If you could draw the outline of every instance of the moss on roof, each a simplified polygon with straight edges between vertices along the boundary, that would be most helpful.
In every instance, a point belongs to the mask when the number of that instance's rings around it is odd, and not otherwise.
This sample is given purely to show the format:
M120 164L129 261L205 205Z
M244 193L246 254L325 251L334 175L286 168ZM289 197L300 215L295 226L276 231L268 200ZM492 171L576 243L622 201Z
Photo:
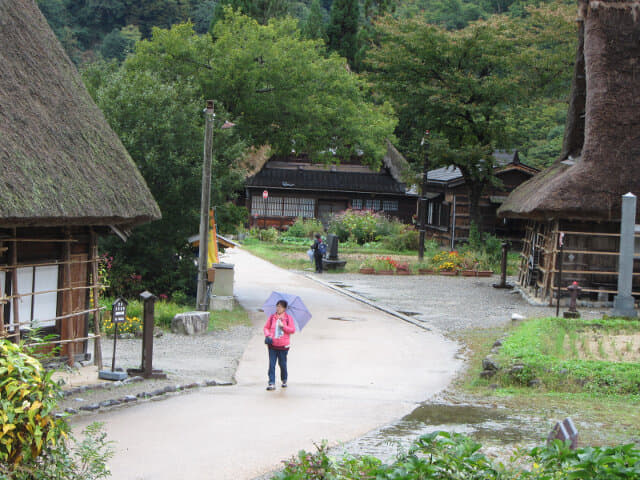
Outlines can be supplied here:
M0 0L0 125L0 225L54 225L65 224L100 225L117 224L129 226L160 218L160 211L145 182L123 145L87 92L76 69L69 59L33 0Z

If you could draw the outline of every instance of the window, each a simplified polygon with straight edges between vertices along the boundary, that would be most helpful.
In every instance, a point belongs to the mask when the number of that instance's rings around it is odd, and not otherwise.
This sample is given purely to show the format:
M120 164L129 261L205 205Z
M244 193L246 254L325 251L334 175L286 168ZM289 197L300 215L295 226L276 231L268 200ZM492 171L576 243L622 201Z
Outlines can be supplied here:
M374 199L375 200L367 199L365 202L365 209L369 210L376 211L380 210L380 200Z
M48 265L50 266L21 267L17 269L17 294L26 295L18 299L18 314L20 323L27 322L35 323L37 327L48 327L55 326L57 310L58 265ZM0 290L5 293L6 277L9 272L0 272ZM13 331L14 327L13 302L10 301L9 330ZM23 324L19 327L24 329L29 327ZM16 290L12 289L11 295Z
M352 207L352 209L357 210L361 210L363 205L363 203L362 199L353 199L351 203Z
M383 203L383 210L386 211L398 211L398 200L384 200Z
M315 210L315 200L310 198L290 197L269 197L265 200L261 195L253 195L251 205L251 214L257 216L282 217L296 217L313 218Z

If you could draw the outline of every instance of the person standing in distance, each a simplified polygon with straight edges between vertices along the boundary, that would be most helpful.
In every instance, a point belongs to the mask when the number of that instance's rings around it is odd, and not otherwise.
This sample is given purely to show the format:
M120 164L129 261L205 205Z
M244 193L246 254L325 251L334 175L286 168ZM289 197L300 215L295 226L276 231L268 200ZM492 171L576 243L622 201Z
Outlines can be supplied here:
M275 367L277 362L280 369L280 376L283 388L287 387L288 372L287 369L287 356L290 346L290 334L295 333L295 324L293 318L285 311L288 305L285 300L279 300L276 304L276 312L269 317L266 322L263 329L265 337L265 342L268 347L269 361L267 390L271 391L275 389Z
M314 242L311 247L314 253L315 269L317 273L323 273L323 266L322 261L323 257L326 252L326 244L323 242L320 234L316 232Z

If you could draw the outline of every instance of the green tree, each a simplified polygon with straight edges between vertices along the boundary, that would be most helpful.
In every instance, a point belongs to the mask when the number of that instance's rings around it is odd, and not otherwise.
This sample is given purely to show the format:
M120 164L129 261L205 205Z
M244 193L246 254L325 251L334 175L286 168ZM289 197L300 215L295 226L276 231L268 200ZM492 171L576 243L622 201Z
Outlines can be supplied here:
M325 24L325 12L322 7L319 0L313 0L307 17L304 22L302 31L304 36L309 39L326 39Z
M115 29L104 37L100 50L102 56L106 59L116 59L120 61L124 60L127 54L132 51L135 44L135 41L126 37L119 29Z
M223 99L230 111L243 117L238 121L238 130L255 145L268 144L278 153L287 154L293 149L328 161L360 155L365 162L378 166L384 154L384 139L392 135L395 119L389 105L376 106L369 102L366 86L359 77L347 70L343 59L334 54L327 58L321 41L302 39L295 19L275 19L265 26L237 13L228 12L227 17L216 25L212 66L211 89ZM237 46L237 38L243 38L242 49Z
M392 100L399 114L399 124L397 132L404 150L416 165L421 165L424 152L420 143L426 129L432 130L431 155L432 166L455 165L460 169L467 185L470 202L470 218L477 225L482 225L478 202L486 185L495 181L493 149L509 146L513 143L506 120L506 114L513 105L525 98L529 101L546 88L542 82L557 73L559 66L546 60L552 52L540 40L554 35L541 36L539 31L532 32L520 20L495 15L488 21L475 23L461 31L448 31L418 19L397 21L387 17L379 23L380 45L368 53L370 77L379 93ZM524 69L532 60L537 62Z
M360 11L359 0L334 0L331 7L329 24L327 27L327 44L330 50L337 52L348 60L350 65L354 65L356 55L359 49L358 40L358 34L360 22Z
M84 72L85 82L113 128L119 135L147 182L162 211L163 219L137 228L125 244L113 236L103 242L102 249L114 255L114 274L125 280L132 275L142 275L142 285L158 293L170 293L178 289L191 294L195 287L195 270L192 253L187 243L187 238L197 232L199 220L201 171L204 122L201 114L204 103L201 91L192 79L183 77L179 74L162 76L156 73L153 68L143 68L144 64L134 55L119 68L112 64L95 65ZM242 174L232 166L234 159L241 154L244 145L231 134L219 131L219 122L214 137L213 204L221 204L232 198L234 190L241 186ZM226 118L223 110L219 109L220 118Z
M289 12L289 2L285 0L220 0L216 6L210 30L213 31L216 23L225 17L225 11L235 11L239 10L244 14L256 20L262 25L266 25L270 19L282 17L286 16Z

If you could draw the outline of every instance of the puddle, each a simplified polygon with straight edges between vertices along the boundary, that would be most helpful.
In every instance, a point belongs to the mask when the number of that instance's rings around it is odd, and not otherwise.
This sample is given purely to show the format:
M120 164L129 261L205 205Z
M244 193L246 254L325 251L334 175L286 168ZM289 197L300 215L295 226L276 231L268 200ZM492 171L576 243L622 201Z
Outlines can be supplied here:
M520 416L505 408L470 405L426 404L419 407L410 414L394 424L375 430L356 440L336 448L336 454L347 453L353 455L373 455L386 462L392 462L399 451L406 450L414 440L423 435L441 430L465 434L473 438L483 445L483 450L492 452L492 456L500 456L500 452L504 451L507 458L515 445L531 447L542 443L548 424L538 425L535 418Z

